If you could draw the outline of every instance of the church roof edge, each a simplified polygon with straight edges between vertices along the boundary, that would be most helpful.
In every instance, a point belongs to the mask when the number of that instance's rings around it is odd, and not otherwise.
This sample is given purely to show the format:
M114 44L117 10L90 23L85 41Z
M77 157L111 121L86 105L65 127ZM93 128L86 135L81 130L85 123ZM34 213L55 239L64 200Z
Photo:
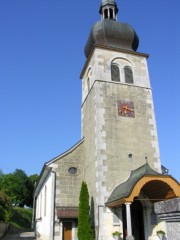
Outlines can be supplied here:
M48 166L56 161L61 158L73 151L81 144L84 142L84 138L83 138L79 141L66 151L59 155L55 157L51 160L45 163L45 166Z

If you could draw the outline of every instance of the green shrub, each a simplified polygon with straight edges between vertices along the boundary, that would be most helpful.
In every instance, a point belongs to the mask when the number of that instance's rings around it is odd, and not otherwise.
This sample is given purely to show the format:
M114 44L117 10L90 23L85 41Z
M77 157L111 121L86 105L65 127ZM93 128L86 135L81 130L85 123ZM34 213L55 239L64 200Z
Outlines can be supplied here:
M89 195L87 185L85 182L82 182L80 194L79 201L79 207L78 224L78 239L81 240L93 240L94 238L93 233L90 222L90 217L89 213L90 209L89 204Z
M23 229L29 229L31 228L32 214L32 209L27 209L18 207L14 207L16 208L13 208L10 219L10 223L16 227Z

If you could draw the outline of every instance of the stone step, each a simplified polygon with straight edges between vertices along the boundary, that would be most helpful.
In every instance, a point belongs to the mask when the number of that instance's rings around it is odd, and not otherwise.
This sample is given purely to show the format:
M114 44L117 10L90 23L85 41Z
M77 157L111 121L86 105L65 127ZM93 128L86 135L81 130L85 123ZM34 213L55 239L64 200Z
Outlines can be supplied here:
M34 232L24 232L22 233L9 233L1 240L31 240L36 239L35 236Z

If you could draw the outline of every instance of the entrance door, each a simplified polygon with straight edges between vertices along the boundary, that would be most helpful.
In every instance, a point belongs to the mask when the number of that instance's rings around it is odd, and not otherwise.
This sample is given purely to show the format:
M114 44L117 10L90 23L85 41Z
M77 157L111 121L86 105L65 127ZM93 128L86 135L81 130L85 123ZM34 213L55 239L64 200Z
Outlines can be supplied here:
M63 240L72 240L72 222L63 222Z
M136 240L145 240L144 233L144 225L143 212L143 208L141 202L139 200L135 199L131 206L131 210L132 224L132 232L135 239Z
M143 208L141 202L136 199L135 199L133 203L131 205L131 211L132 229L132 234L135 240L145 240L144 233L144 227L143 212ZM127 229L126 212L126 208L124 204L122 207L123 225L123 236L124 236L123 240L125 240L127 235Z

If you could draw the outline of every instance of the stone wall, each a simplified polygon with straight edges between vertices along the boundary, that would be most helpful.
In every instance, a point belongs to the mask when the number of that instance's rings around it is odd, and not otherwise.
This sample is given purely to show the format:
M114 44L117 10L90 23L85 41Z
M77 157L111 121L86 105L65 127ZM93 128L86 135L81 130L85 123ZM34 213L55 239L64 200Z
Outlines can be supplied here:
M0 239L2 239L2 238L6 233L9 227L9 223L0 223Z
M180 198L176 198L174 199L168 200L156 203L155 204L155 211L158 216L161 220L166 222L167 235L167 239L170 240L179 240L180 238Z
M56 207L66 206L67 207L74 206L72 207L78 206L79 202L79 195L81 186L83 179L84 168L83 167L83 141L81 141L81 142L74 147L73 147L68 151L64 154L58 157L56 161L51 164L51 168L52 167L54 172L56 172L56 196L55 203ZM75 174L71 174L69 171L70 168L74 168L78 170Z

